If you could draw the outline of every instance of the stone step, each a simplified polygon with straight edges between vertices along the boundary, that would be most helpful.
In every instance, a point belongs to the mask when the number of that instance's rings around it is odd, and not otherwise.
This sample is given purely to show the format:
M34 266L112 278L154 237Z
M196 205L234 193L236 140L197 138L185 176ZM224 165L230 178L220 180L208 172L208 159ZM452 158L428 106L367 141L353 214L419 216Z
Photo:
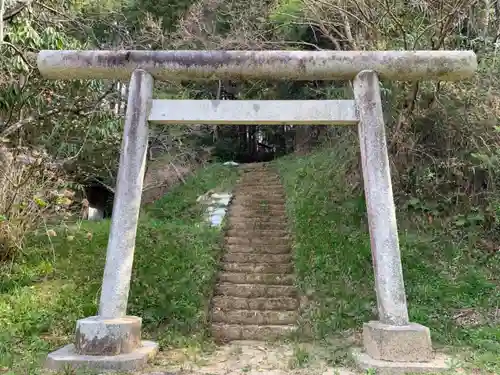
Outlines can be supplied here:
M242 214L248 216L260 216L264 218L269 216L273 217L275 216L286 217L286 211L285 206L277 205L274 207L260 207L259 205L243 204L238 203L233 205L229 206L229 211L231 216L241 216Z
M257 167L255 166L251 168L249 167L240 168L241 171L243 171L243 176L247 175L258 174L266 174L264 173L271 174L276 174L276 170L271 169L267 166L261 166Z
M292 260L292 254L266 254L244 253L226 253L223 257L223 261L231 263L266 263L270 264L279 263L277 264L290 263Z
M253 174L261 173L259 174L267 173L271 175L277 175L277 170L273 168L267 164L268 165L262 165L257 168L256 169L257 165L251 165L256 168L251 168L245 169L245 171L249 171L245 174L247 174L250 172Z
M284 211L280 212L264 213L257 213L252 210L246 209L240 209L230 208L230 214L229 223L233 222L250 221L255 222L255 220L260 220L260 222L269 223L273 223L280 222L284 223L287 222L287 213Z
M278 325L274 326L268 325L264 326L254 325L232 325L220 323L214 323L212 326L212 334L215 339L219 341L246 340L260 340L264 341L287 337L293 333L296 329L296 326L290 325Z
M282 183L281 179L276 177L270 176L248 175L246 175L239 179L238 183L237 181L237 186L246 185L244 186L252 185L256 185L265 186L270 184L277 185L282 185Z
M235 199L231 201L229 208L237 207L241 207L246 208L250 207L252 208L259 209L263 212L265 212L261 210L266 209L266 211L271 211L275 210L280 211L284 210L286 207L286 202L276 203L269 203L263 202L259 200L248 200Z
M244 174L239 176L238 184L239 183L264 183L270 181L278 183L281 183L281 180L274 174L261 174L254 173L250 174Z
M268 164L264 164L259 166L256 165L258 164L252 164L252 168L247 168L241 169L247 172L244 174L247 174L252 173L250 174L259 173L266 173L276 175L278 171Z
M230 206L229 211L230 218L239 218L260 217L264 221L267 219L278 219L287 220L287 213L284 208L281 210L273 210L269 211L269 210L256 209L249 207L242 207L240 205L236 206Z
M231 202L230 207L239 206L246 208L250 208L254 210L258 210L263 213L270 211L281 211L285 210L286 206L286 202L270 202L266 203L259 200L248 200L244 201L240 199L238 199Z
M232 310L228 311L218 310L215 309L211 314L212 322L219 323L253 325L291 325L296 324L298 316L297 311L276 311L254 310Z
M277 298L245 298L222 296L215 296L212 300L212 306L214 309L227 310L267 310L290 311L298 310L299 302L296 298L285 297Z
M242 186L237 185L233 190L234 195L243 197L247 196L256 197L281 199L286 198L285 190L282 186L279 188L272 188L274 189L269 188L269 185L264 185L261 187L254 186L248 187L248 185L240 185ZM272 184L276 186L278 185Z
M238 284L255 284L278 285L293 285L294 281L294 274L288 274L260 273L244 273L224 272L219 274L218 278L220 282L228 282Z
M225 248L227 252L223 258L214 297L212 299L212 332L215 338L222 341L241 340L266 340L288 336L295 330L298 317L299 302L297 298L297 290L293 284L294 280L290 237L286 212L286 196L280 176L271 168L267 169L265 164L240 165L241 176L233 192L234 197L229 208L229 218L226 228Z
M267 246L263 245L259 246L252 245L254 246L236 245L232 244L230 245L226 245L226 249L227 253L242 253L265 254L290 254L291 250L289 245L279 245Z
M279 197L271 197L265 198L260 196L254 195L247 195L245 196L238 196L231 201L231 204L237 205L241 204L242 205L254 205L274 207L279 206L286 206L286 199Z
M261 194L267 192L274 194L284 194L284 188L280 181L251 181L245 182L241 181L235 185L234 190L240 194L256 194L254 193Z
M238 245L249 246L256 245L260 247L265 246L271 247L277 245L282 245L288 242L290 240L287 238L251 238L231 237L227 237L225 241L226 245Z
M269 223L256 221L252 220L231 220L227 226L228 230L238 230L242 231L261 230L288 230L288 226L285 221L277 222L273 222Z
M287 218L285 215L279 216L269 216L269 215L261 217L256 215L248 215L245 213L241 213L241 215L235 216L233 215L228 222L229 225L236 224L242 224L249 225L247 224L264 225L281 225L287 227Z
M261 209L278 209L280 210L286 207L286 200L277 201L279 200L272 200L254 199L248 198L244 199L238 198L231 201L231 205L234 206L253 207Z
M249 229L245 230L237 229L229 229L226 234L227 236L231 237L254 238L280 238L285 240L289 240L289 234L287 230L262 229Z
M285 274L293 272L293 263L273 263L273 264L254 262L256 263L244 263L224 262L221 266L222 270L229 272L237 272L260 273L274 273Z
M241 193L242 192L249 192L266 191L270 191L283 192L284 188L281 182L276 182L270 181L272 182L264 182L266 183L258 182L253 182L241 183L241 182L236 185L235 190L237 190Z
M256 162L254 163L249 163L241 164L241 167L240 167L243 171L262 170L268 170L269 167L270 169L269 162Z
M235 196L242 197L262 198L263 199L269 198L270 199L286 199L286 195L284 195L283 187L279 188L261 187L252 186L250 187L240 188L236 188L233 192Z
M247 173L240 176L240 181L252 182L259 181L265 181L270 180L277 181L281 181L281 178L275 173L271 173L267 172L261 173L256 172L254 173Z
M249 189L245 190L243 184L242 186L236 187L233 191L234 195L238 197L247 197L245 196L254 197L262 197L263 199L267 198L272 199L270 198L277 199L285 199L286 195L284 189L282 188L278 190L271 190L264 186L262 189Z
M241 284L223 283L219 283L216 288L216 295L246 298L273 297L297 297L297 292L295 286L276 285L254 284Z
M279 186L282 190L283 188L282 180L278 178L261 177L257 176L247 175L240 178L235 185L235 188L250 186L260 186L264 187L269 186Z

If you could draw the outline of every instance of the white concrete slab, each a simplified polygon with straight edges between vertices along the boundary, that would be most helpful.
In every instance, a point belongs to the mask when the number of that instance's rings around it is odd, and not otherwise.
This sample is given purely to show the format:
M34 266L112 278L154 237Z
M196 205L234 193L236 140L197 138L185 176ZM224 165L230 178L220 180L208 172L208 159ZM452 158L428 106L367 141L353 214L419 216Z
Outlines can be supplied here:
M164 124L242 124L277 125L281 124L308 125L355 125L359 122L354 100L153 100L149 118L149 122Z

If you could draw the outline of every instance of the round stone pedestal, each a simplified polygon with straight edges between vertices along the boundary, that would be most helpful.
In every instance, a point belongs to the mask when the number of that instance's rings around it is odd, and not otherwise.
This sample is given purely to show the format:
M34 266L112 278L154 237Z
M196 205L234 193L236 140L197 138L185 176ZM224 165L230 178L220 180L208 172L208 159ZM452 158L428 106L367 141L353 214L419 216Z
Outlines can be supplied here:
M140 345L141 339L141 326L142 322L141 318L133 316L127 316L119 318L105 318L97 316L93 316L78 320L76 326L75 348L78 353L84 355L89 355L110 356L131 353Z

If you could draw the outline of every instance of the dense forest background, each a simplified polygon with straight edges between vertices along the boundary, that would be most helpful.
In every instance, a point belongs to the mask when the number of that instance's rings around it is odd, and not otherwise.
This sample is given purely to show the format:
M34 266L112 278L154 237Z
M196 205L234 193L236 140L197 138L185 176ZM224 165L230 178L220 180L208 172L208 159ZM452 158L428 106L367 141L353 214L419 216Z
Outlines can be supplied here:
M495 253L500 232L500 196L498 189L500 166L500 93L498 52L500 32L500 0L257 0L253 1L189 0L97 0L3 0L0 66L0 140L1 144L0 205L0 235L3 257L22 247L24 233L52 217L67 217L86 208L80 198L84 186L97 183L112 194L115 182L127 92L127 82L84 81L64 82L43 80L36 70L36 53L42 49L197 49L252 50L278 49L303 50L411 50L472 49L478 54L479 70L473 79L457 83L427 82L404 83L383 81L383 96L396 200L410 209L426 213L428 224L437 220L458 233L463 226L476 225L484 234L484 248ZM200 126L155 126L151 131L145 202L165 193L171 185L207 162L233 160L244 162L267 160L291 153L304 154L317 147L345 145L340 139L352 138L352 147L357 148L356 129L319 126ZM167 82L156 85L156 98L228 99L343 99L352 97L350 82L230 82L216 81L207 83ZM359 157L352 160L348 180L353 189L361 189Z

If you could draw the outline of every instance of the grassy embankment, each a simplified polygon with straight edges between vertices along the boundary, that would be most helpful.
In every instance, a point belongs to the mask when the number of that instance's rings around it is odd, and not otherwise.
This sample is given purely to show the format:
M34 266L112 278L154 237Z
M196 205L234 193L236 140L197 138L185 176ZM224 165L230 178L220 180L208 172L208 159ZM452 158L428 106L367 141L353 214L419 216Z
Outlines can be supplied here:
M339 142L334 149L324 150L305 157L287 157L278 162L288 196L288 211L291 218L295 237L295 261L300 291L311 296L314 302L303 318L303 322L313 329L314 336L320 339L328 337L331 333L359 329L364 322L376 318L376 305L369 239L364 198L357 189L353 192L346 180L348 163L356 155L353 146ZM487 257L484 251L474 247L475 240L481 235L477 228L464 229L459 240L437 222L431 226L423 214L398 206L398 218L403 267L411 321L428 326L431 330L434 346L438 348L452 347L462 354L470 367L493 374L500 372L500 256Z
M238 172L234 169L220 165L213 165L190 177L185 184L177 187L163 198L142 211L138 230L133 277L129 302L129 313L143 317L143 336L156 339L163 346L180 345L185 341L201 343L205 334L206 306L221 246L221 232L202 223L200 206L196 204L196 197L214 188L229 188L236 180ZM22 255L18 256L12 264L4 264L0 272L0 374L39 374L39 365L48 352L72 341L76 319L96 315L109 229L109 221L81 223L77 226L55 228L57 237L34 236Z
M288 197L288 208L295 237L295 259L299 288L315 302L300 320L312 328L314 336L326 345L331 334L359 329L363 323L375 317L375 300L368 232L363 198L346 184L347 161L354 157L352 147L339 143L335 149L326 149L305 157L286 157L275 163L282 175ZM198 345L205 342L206 307L220 249L221 232L200 224L201 211L195 202L197 196L215 187L230 187L234 182L238 173L219 165L205 169L143 212L138 233L135 265L128 312L144 317L144 336L154 338L164 347L189 343ZM77 230L60 227L56 238L34 238L23 255L12 264L3 266L0 281L0 364L13 374L25 373L36 374L37 365L49 351L71 341L76 319L95 314L103 268L109 223L84 223ZM462 241L447 235L445 229L436 225L423 225L418 213L400 207L398 211L401 247L411 320L431 327L434 343L437 348L459 347L470 367L493 373L500 373L500 327L498 323L500 263L498 257L485 260L480 251L472 246L474 237L480 235L470 228ZM297 355L306 359L308 354L298 350ZM343 358L332 358L337 364Z

